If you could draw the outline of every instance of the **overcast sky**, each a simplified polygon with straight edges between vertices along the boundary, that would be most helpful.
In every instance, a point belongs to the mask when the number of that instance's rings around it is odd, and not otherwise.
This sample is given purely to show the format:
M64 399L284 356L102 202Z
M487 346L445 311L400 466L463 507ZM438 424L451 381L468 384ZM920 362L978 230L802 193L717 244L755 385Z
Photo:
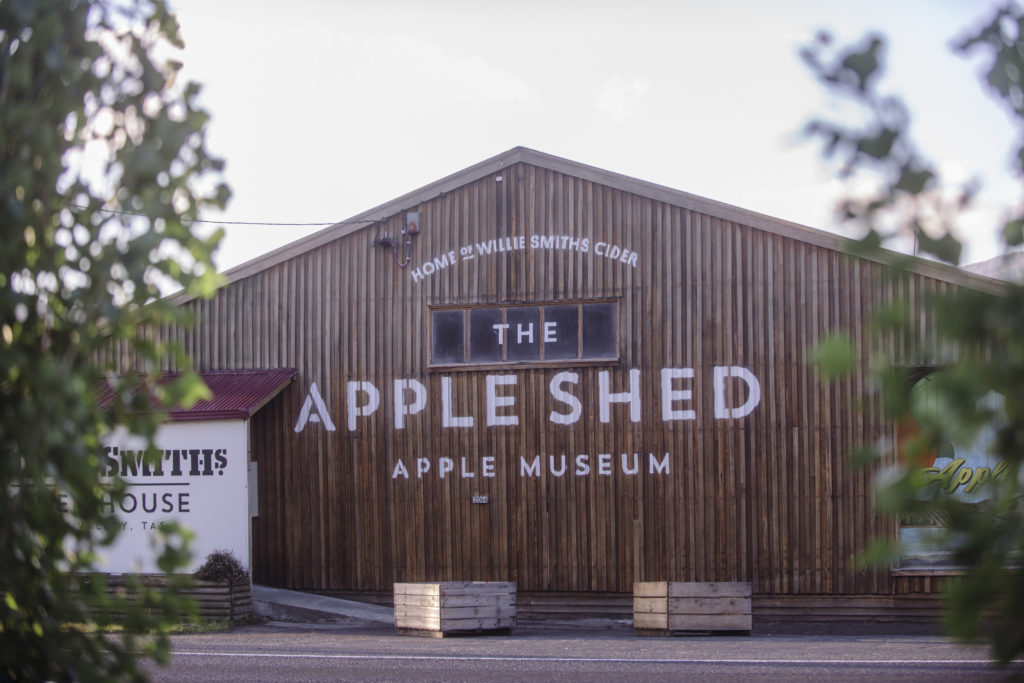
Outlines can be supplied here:
M208 144L225 159L234 197L226 213L203 216L210 219L296 223L340 221L518 145L818 228L836 230L831 208L841 189L812 143L800 142L799 129L813 115L828 114L833 106L798 58L798 50L822 27L848 42L876 28L890 37L889 74L882 89L901 92L912 107L916 140L956 180L979 176L988 188L969 231L966 263L997 254L992 230L1003 202L1019 200L1019 190L1007 173L1007 150L1015 137L1007 119L978 84L979 63L952 55L949 40L985 16L988 0L799 0L711 2L692 0L482 1L169 0L183 27L185 77L204 83L203 101L213 116ZM231 226L217 260L221 270L235 266L320 228Z

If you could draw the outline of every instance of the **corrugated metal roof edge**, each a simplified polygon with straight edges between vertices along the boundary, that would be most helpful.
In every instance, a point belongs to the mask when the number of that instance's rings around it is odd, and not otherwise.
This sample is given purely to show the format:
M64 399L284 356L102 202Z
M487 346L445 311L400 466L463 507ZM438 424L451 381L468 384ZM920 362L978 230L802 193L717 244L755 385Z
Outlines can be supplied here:
M167 422L174 422L224 420L245 420L251 417L285 389L297 377L298 371L293 368L243 368L245 369L196 371L214 391L213 398L199 401L196 405L189 408L174 408L165 412ZM259 376L266 384L262 389L245 397L253 399L242 404L224 408L222 400L218 405L218 398L216 394L217 383L209 381L219 376L243 377L247 375ZM178 371L164 371L159 383L166 382L180 375ZM105 401L105 392L111 391L107 385L101 393L99 399L101 403ZM158 408L156 397L150 396L151 406Z
M221 408L209 409L195 406L188 409L177 408L167 412L168 421L173 422L226 419L248 419L268 403L295 379L298 373L295 368L244 368L234 369L196 371L210 386L210 379L220 376L229 376L236 377L248 375L257 375L263 378L277 378L276 382L267 385L261 393L252 395L257 399L243 407ZM165 379L175 376L180 373L169 371L163 374ZM206 401L201 401L196 405L201 406ZM216 393L211 401L217 401ZM215 390L216 382L210 390Z
M248 420L252 415L243 410L224 410L222 411L186 412L173 412L167 413L167 421L172 423L181 422L204 421L231 420Z
M525 163L620 189L634 194L821 247L841 252L852 240L829 232L752 211L664 186L551 155L520 146L513 148L376 207L302 238L228 270L223 273L228 284L243 279L360 230L369 229L376 222L517 163ZM996 292L1005 285L1000 281L945 264L884 250L872 261L888 263L911 258L911 272L967 287ZM173 303L184 304L195 297L185 292L180 292L167 298Z

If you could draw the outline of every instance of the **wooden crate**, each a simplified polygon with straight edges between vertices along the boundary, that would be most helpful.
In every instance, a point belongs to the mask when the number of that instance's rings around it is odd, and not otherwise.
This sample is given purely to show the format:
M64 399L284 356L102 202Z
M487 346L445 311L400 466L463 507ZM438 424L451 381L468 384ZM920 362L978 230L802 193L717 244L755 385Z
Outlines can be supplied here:
M667 635L697 632L737 631L749 633L752 627L751 584L736 582L635 582L634 587L634 628L638 635Z
M436 583L394 583L394 610L396 627L402 634L441 637L452 634L499 632L509 633L516 624L516 584L511 582L440 582Z

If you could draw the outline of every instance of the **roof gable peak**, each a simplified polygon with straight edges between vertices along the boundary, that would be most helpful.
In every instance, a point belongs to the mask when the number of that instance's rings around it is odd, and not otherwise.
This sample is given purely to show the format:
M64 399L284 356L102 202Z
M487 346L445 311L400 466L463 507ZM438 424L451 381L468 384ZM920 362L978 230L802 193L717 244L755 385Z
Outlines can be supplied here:
M643 197L828 249L842 251L848 239L839 235L752 211L689 193L545 153L523 146L517 146L489 158L310 235L292 242L224 272L228 283L238 281L391 217L398 213L519 163L524 163L617 189ZM989 278L933 261L917 259L913 272L976 288L991 289L997 284ZM176 303L183 303L193 298L183 292L170 297ZM893 259L902 256L894 253Z

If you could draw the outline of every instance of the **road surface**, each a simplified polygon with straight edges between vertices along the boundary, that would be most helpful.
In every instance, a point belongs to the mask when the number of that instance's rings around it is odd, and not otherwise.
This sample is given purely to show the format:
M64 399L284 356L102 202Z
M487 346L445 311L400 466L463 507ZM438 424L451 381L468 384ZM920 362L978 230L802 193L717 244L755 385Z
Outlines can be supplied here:
M156 681L525 681L587 681L766 680L964 681L1004 680L1008 673L1024 674L1024 664L1016 664L1008 671L994 668L984 647L965 647L938 636L900 635L774 635L653 638L635 636L630 629L584 630L520 628L512 636L485 636L436 639L397 635L388 627L368 628L273 623L241 627L226 633L174 636L172 661L168 668L148 668Z

